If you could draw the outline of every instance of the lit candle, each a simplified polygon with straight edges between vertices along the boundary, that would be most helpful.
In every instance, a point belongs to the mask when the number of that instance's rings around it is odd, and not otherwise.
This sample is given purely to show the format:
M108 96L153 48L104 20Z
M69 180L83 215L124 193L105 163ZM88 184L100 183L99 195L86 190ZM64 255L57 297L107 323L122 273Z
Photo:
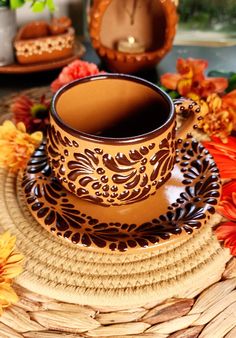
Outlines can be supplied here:
M118 43L118 51L128 53L142 53L146 50L145 49L144 45L139 42L132 36L128 36L128 38L126 39L121 39Z

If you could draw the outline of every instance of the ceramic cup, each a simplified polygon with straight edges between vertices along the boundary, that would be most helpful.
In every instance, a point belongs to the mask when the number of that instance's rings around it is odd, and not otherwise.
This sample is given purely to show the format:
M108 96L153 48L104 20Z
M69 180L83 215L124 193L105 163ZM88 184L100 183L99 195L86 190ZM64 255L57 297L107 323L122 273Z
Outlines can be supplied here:
M64 187L81 198L105 206L126 204L140 201L152 194L170 178L176 156L176 141L186 137L186 135L201 117L200 108L196 103L190 100L181 99L173 103L168 95L155 85L137 77L119 74L104 74L78 80L65 86L57 92L53 99L47 141L47 150L50 164L55 175ZM190 116L176 133L176 112L187 112Z

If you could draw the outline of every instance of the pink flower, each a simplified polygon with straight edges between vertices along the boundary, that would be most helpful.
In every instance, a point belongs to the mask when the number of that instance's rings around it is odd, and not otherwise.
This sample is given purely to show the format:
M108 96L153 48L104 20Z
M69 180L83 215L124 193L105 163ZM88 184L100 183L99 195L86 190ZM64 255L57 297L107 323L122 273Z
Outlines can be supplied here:
M66 84L78 79L88 76L99 74L101 73L95 64L80 60L75 60L67 66L63 68L57 79L52 82L51 87L51 91L55 92L59 89Z

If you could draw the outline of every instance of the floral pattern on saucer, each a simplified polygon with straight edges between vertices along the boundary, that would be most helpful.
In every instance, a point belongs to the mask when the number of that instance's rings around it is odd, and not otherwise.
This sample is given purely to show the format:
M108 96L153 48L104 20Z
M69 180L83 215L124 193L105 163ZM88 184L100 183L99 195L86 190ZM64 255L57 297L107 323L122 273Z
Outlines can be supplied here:
M96 251L117 252L130 252L157 247L165 242L167 243L180 235L189 235L204 225L214 212L220 196L221 185L218 169L212 157L202 144L190 137L178 145L176 164L181 169L183 190L175 202L169 205L166 213L159 215L157 210L157 217L140 224L116 222L105 222L83 212L80 208L80 199L76 205L70 202L76 198L63 188L57 179L53 176L47 159L45 142L37 149L31 158L20 181L27 204L34 218L45 228L53 234L85 249L91 249Z

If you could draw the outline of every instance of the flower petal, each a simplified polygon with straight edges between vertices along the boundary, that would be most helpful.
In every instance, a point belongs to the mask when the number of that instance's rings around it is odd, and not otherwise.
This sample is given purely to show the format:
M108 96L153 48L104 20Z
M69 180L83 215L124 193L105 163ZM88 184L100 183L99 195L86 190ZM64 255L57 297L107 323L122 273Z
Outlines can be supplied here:
M204 78L204 73L208 66L208 61L204 59L195 59L189 58L189 62L190 62L193 69L194 75L194 81L196 81L201 82Z
M219 78L213 77L215 78L206 78L206 80L212 79L210 80L213 81L215 89L215 92L219 93L223 93L226 89L228 86L228 80L225 78Z
M19 122L18 124L17 122L17 129L22 132L25 133L26 131L26 130L25 126L23 122Z
M233 180L223 185L223 196L227 196L231 198L232 194L236 192L236 180Z
M9 257L14 248L16 239L15 236L11 236L9 232L8 231L0 235L0 261L5 260Z
M15 172L20 169L24 169L26 165L29 158L37 146L41 143L43 136L41 132L37 132L31 135L26 133L24 124L21 122L16 126L10 121L5 121L1 127L0 125L0 144L1 148L0 157L0 167L9 169L10 171Z
M67 66L63 68L57 79L51 84L51 89L54 93L56 91L64 85L73 81L74 80L82 78L87 76L99 74L100 73L98 68L96 64L80 60L75 60Z
M12 264L7 264L4 268L2 273L1 274L2 277L6 279L12 279L16 277L20 274L22 273L23 269L24 268L20 265Z
M182 78L187 79L192 79L194 74L193 71L192 63L192 59L188 58L190 59L177 58L176 68L178 72L181 76Z
M227 178L236 179L236 164L235 166L236 160L236 138L234 137L229 136L227 139L227 143L223 143L218 137L212 137L212 141L203 142L204 146L208 149L213 156L215 160L220 171L221 177L223 178Z
M218 207L218 212L227 218L231 220L236 221L236 207L232 201L232 203L225 201L221 201Z
M234 181L229 182L224 185L223 184L221 200L218 207L218 212L227 218L231 220L236 221L236 180L232 180Z
M192 79L187 79L181 78L183 79L180 79L177 85L177 89L180 95L184 96L188 96L186 95L191 91L192 83Z
M176 90L177 88L178 81L182 78L181 77L179 74L175 74L167 73L163 75L162 75L160 79L161 84L168 89L172 90Z
M223 96L223 102L224 106L231 107L236 110L236 89L227 94Z
M0 283L0 300L6 300L10 304L16 303L18 301L18 297L13 289L10 285L9 283L3 282L5 283Z

